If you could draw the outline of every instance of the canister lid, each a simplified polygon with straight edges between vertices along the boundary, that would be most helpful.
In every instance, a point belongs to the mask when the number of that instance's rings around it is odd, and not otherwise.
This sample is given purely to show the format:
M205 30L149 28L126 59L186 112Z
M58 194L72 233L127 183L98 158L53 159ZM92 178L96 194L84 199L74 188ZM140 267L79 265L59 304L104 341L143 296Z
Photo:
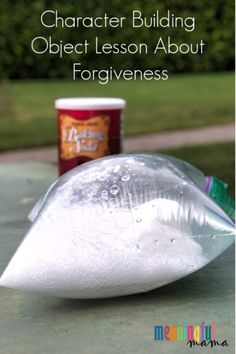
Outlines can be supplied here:
M91 110L96 109L120 109L125 108L126 102L124 99L118 98L112 98L86 97L84 98L61 98L56 100L55 103L55 108L60 109L87 109Z

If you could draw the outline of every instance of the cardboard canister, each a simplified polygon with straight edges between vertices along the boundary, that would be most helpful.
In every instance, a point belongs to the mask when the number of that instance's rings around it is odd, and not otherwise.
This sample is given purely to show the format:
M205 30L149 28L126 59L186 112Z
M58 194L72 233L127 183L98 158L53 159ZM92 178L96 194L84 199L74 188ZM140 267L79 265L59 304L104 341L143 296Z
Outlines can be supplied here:
M118 98L63 98L55 100L55 108L57 109L58 121L58 146L59 168L59 175L63 174L69 170L85 162L105 156L115 154L119 154L122 150L122 136L123 114L123 110L126 104L125 100Z

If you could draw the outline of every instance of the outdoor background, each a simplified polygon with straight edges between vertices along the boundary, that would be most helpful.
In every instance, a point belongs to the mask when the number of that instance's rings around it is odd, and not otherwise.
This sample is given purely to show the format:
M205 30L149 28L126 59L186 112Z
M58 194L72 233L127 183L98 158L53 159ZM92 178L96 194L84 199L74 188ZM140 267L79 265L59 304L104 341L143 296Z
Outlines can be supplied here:
M128 101L125 113L125 139L131 141L144 134L156 133L154 138L147 138L153 145L152 151L156 151L154 143L160 140L161 135L207 127L219 126L223 142L199 144L170 149L170 145L161 146L159 151L181 158L198 167L207 175L213 175L228 183L230 192L234 195L234 141L225 141L224 130L225 126L233 130L234 116L234 0L132 0L0 0L0 273L2 272L20 243L30 224L26 217L38 198L43 195L57 174L57 121L54 100L61 97L105 96L122 97ZM194 326L204 321L209 325L213 319L216 324L217 339L227 339L229 348L193 348L192 353L234 353L234 250L233 246L204 269L180 280L149 293L109 299L90 300L58 299L0 288L0 354L50 354L162 353L191 353L184 343L174 341L154 342L153 337L153 325L161 324L178 325L185 322ZM116 42L155 42L155 37L172 35L176 42L197 42L202 38L206 43L206 50L203 56L180 55L170 56L118 56L95 57L92 51L87 57L66 56L61 60L57 57L32 54L30 47L32 38L41 35L46 36L51 35L56 40L75 43L99 35L103 41ZM56 31L43 29L40 24L40 14L47 9L58 9L60 16L98 16L106 12L110 15L128 16L133 9L141 9L147 17L158 9L165 14L168 9L180 16L195 16L197 27L195 32L188 33L183 30L159 31L151 29L133 30L100 29L96 31L60 29ZM83 62L83 68L102 68L112 66L116 69L169 69L169 81L115 81L103 86L95 82L73 82L71 78L73 61ZM218 247L213 235L210 236L209 247ZM189 251L194 257L195 247L190 247ZM214 130L210 130L209 136L214 140ZM52 151L52 158L49 165L48 156ZM222 237L219 248L225 243ZM172 255L166 246L166 254ZM144 146L140 144L138 149L142 150ZM170 137L166 140L172 142Z
M0 66L0 151L56 144L57 139L54 100L60 97L105 96L124 97L127 101L127 108L125 114L125 136L208 126L234 122L234 0L197 1L175 0L157 1L149 0L129 2L122 0L110 1L78 1L40 0L36 1L20 0L13 2L9 0L0 0L0 49L1 53ZM103 41L114 42L144 42L155 43L156 37L172 35L176 42L197 42L203 39L206 43L205 55L194 55L124 56L96 56L96 68L105 68L111 66L117 69L169 69L169 80L165 82L151 81L115 81L103 86L95 82L73 82L71 78L72 65L73 61L82 61L84 68L92 69L94 65L94 52L78 57L74 55L66 56L62 59L55 56L33 54L30 45L33 38L40 35L47 36L52 35L54 40L75 43L98 35ZM125 30L109 29L90 30L84 29L44 29L40 23L40 14L47 9L58 9L60 16L99 16L106 12L110 15L129 17L133 9L140 9L145 16L151 16L158 8L164 16L169 9L178 16L196 16L196 30L189 33L183 30L133 29L126 25ZM201 168L208 174L213 174L227 181L230 185L230 190L234 192L234 143L229 143L188 147L164 152L183 158Z

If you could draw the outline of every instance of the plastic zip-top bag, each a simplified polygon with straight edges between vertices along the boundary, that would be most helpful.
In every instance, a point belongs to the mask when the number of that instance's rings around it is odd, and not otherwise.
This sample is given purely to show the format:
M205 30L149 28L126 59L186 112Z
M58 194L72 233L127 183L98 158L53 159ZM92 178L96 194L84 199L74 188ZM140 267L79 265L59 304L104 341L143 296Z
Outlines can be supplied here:
M206 177L200 170L181 160L159 154L128 154L107 157L84 164L68 172L57 180L50 188L44 197L37 204L31 213L32 226L7 267L0 280L2 286L37 292L42 294L73 298L93 298L117 296L148 291L172 282L200 269L215 258L233 243L235 235L234 222L234 203L228 192L224 183L212 177Z

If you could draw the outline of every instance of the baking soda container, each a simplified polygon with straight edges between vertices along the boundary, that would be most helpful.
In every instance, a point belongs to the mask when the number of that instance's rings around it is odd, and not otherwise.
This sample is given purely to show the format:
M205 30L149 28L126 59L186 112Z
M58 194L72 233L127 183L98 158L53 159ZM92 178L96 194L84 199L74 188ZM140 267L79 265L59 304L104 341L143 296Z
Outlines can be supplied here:
M58 113L58 141L59 163L59 175L63 174L69 170L85 162L109 155L120 153L122 148L122 112L125 107L125 100L117 98L63 98L55 101L55 107Z

